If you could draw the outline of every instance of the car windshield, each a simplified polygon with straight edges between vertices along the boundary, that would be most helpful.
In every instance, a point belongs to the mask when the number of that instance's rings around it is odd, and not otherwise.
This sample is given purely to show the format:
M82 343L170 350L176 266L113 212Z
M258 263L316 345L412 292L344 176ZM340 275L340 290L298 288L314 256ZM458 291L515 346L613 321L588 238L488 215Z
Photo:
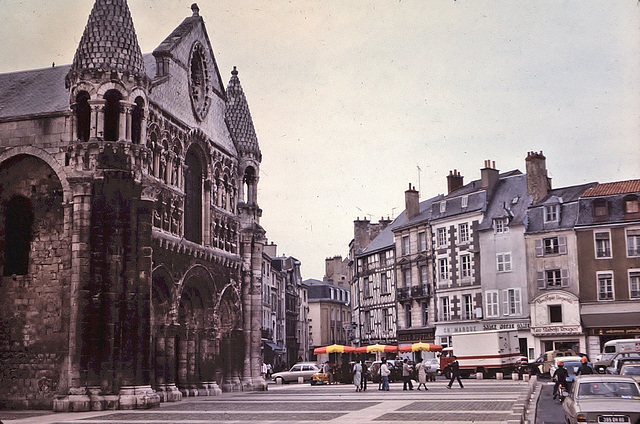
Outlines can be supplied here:
M618 381L604 382L598 381L600 382L580 383L577 396L578 399L593 398L613 398L640 399L640 393L635 383Z

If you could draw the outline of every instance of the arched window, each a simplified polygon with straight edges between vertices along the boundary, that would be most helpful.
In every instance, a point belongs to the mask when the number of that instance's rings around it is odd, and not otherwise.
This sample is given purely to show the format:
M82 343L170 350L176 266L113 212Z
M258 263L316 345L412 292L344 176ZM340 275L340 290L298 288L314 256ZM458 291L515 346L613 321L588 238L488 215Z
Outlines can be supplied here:
M90 136L91 109L89 103L90 95L85 91L81 91L77 93L75 109L77 125L77 136L78 140L85 141L89 140Z
M196 243L201 243L202 239L202 166L199 159L191 149L187 154L186 159L185 192L186 196L185 201L185 218L184 235L186 239Z
M248 204L255 204L257 200L256 197L256 173L254 167L246 167L243 180L244 190L244 197L243 201Z
M144 100L140 97L135 98L135 104L132 109L131 113L132 121L131 136L133 144L139 144L141 140L142 128L142 122L144 114Z
M5 258L4 275L9 276L15 274L20 275L24 275L28 273L30 246L32 239L33 213L31 203L27 198L17 196L11 199L8 204L6 209L5 226Z
M104 109L104 132L103 136L105 141L117 141L119 137L120 107L120 101L123 97L119 91L113 89L107 91L104 96L106 103Z

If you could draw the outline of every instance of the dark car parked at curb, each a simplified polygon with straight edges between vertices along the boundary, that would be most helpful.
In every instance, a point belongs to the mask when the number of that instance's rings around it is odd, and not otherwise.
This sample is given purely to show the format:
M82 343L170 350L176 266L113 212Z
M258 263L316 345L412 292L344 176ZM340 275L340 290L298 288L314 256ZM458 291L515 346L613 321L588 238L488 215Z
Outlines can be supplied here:
M387 360L387 365L391 373L389 376L389 382L402 381L402 362L398 360ZM369 373L372 382L376 383L380 382L380 372L381 361L374 361L369 369Z

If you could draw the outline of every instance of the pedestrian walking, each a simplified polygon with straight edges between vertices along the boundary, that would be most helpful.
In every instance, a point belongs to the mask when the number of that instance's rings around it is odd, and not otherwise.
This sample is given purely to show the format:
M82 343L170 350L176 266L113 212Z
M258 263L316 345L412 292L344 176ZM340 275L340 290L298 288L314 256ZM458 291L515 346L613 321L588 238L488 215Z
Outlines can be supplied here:
M588 360L586 357L582 357L581 360L581 364L576 373L576 375L581 375L594 374L594 372L590 365L588 364Z
M403 390L413 390L413 385L411 379L411 367L408 363L408 359L405 358L403 362L402 369L403 386Z
M362 361L362 372L361 387L361 391L366 391L367 387L367 383L369 371L365 361Z
M360 362L356 362L354 365L353 370L353 384L354 384L356 388L356 392L360 391L361 389L362 370L362 366Z
M420 362L417 366L418 376L418 383L417 390L421 390L420 386L423 386L425 390L429 390L426 386L427 377L428 369L426 368L431 367L425 362L427 361L422 361L424 362Z
M380 372L382 385L382 389L381 390L389 391L389 379L390 371L387 364L386 358L382 358L382 363L380 367Z
M460 388L464 388L462 383L461 381L460 374L459 363L456 356L452 356L453 360L454 361L447 366L449 368L451 373L451 377L449 382L447 386L448 389L451 389L453 383L456 378L459 384Z
M267 364L262 361L261 359L261 375L263 379L266 379L268 370Z

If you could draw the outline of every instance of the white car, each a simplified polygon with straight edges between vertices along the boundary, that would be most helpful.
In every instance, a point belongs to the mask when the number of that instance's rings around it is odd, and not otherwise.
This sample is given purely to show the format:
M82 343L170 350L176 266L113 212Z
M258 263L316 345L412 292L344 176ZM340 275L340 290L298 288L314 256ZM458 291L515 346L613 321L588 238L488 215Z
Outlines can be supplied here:
M294 382L298 381L299 377L303 377L303 381L311 381L313 374L320 372L320 367L316 363L308 362L304 362L300 363L296 363L289 371L284 371L272 374L272 379L277 383Z

